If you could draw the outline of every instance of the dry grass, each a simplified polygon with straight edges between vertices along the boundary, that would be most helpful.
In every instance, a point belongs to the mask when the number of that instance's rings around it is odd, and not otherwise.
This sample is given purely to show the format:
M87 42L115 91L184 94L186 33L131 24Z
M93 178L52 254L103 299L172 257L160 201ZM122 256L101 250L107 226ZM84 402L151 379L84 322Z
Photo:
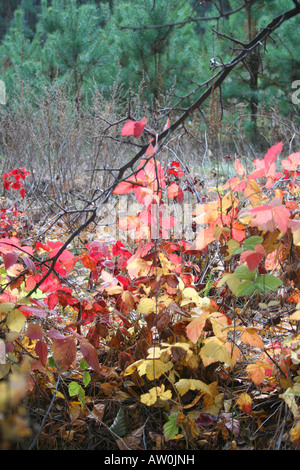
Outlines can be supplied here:
M24 166L32 173L26 182L27 198L23 204L34 223L47 220L49 215L57 213L63 208L77 210L108 186L113 180L113 173L107 169L117 168L132 157L139 149L142 139L129 140L120 137L121 127L129 112L133 118L148 117L147 126L160 132L164 126L166 114L173 123L182 112L173 109L169 114L171 96L162 97L160 106L151 106L143 100L142 89L130 96L130 105L121 85L116 81L112 86L110 96L105 98L95 85L89 96L81 96L71 100L68 86L54 83L37 96L35 90L28 84L20 82L16 87L18 91L9 101L9 105L0 107L0 169L2 173L15 167ZM166 138L164 151L158 157L163 164L178 159L192 174L197 175L202 179L204 189L228 179L232 174L234 157L238 155L245 165L252 164L253 158L262 156L265 150L275 143L283 141L285 151L290 153L300 148L300 134L295 122L281 117L277 109L273 108L267 112L262 108L257 114L258 138L254 143L244 131L251 119L243 103L224 109L222 121L218 96L215 93L202 111L193 114L185 126Z

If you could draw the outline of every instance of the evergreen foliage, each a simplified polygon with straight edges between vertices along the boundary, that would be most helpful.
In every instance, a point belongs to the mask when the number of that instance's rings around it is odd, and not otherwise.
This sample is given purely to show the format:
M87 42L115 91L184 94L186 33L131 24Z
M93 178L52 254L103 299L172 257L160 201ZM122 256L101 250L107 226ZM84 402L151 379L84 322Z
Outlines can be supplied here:
M142 83L144 96L154 109L163 96L174 95L176 99L187 94L200 83L204 82L212 76L211 59L224 63L229 62L240 45L225 37L217 34L212 29L240 41L247 42L266 24L275 16L293 6L292 0L285 2L257 0L234 14L210 21L186 21L193 16L215 18L220 14L218 3L178 0L80 0L13 0L4 8L5 1L0 6L2 15L0 26L2 39L0 45L0 76L5 82L9 94L16 92L18 79L28 82L37 95L54 81L60 84L68 83L76 100L94 86L106 93L116 80L123 85L124 94L130 89L137 94ZM299 18L295 17L276 31L270 40L248 57L247 63L238 67L234 77L229 77L221 88L225 113L232 104L243 103L250 114L254 116L263 105L269 110L275 102L280 113L300 115L291 102L292 82L300 78L300 47L298 39ZM240 0L227 0L222 2L224 11L236 10L240 5ZM251 124L256 127L256 116Z

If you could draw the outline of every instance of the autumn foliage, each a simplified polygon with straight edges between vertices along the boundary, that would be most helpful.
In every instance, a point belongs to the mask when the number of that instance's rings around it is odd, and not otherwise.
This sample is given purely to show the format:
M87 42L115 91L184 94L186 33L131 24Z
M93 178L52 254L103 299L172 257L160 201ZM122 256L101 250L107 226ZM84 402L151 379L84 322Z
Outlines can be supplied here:
M6 449L22 438L26 445L37 445L41 448L86 446L86 429L92 425L94 436L106 434L97 447L108 445L123 449L158 449L205 449L244 448L265 449L271 446L278 421L283 414L288 437L280 444L287 448L300 448L299 407L299 391L300 251L299 184L300 152L282 157L282 142L270 148L262 159L254 159L254 169L248 176L242 163L236 158L234 165L236 175L221 187L212 189L207 198L192 211L194 239L188 240L180 230L181 221L169 212L170 203L183 207L190 188L180 163L174 160L164 167L158 162L156 143L152 141L136 171L117 185L113 192L116 198L129 197L139 204L140 211L117 220L120 232L131 234L127 241L93 238L76 249L60 240L22 241L22 230L17 222L14 235L4 230L0 240L1 270L0 318L1 324L0 355L0 402L2 447ZM47 408L54 407L63 415L63 424L49 417L49 426L38 433L31 424L39 418L31 414L32 404L39 399ZM3 175L4 189L23 189L22 181L28 172L20 170ZM121 136L141 137L148 119L138 121L128 121L122 129ZM80 293L73 283L79 269L84 272ZM6 212L1 222L5 224Z

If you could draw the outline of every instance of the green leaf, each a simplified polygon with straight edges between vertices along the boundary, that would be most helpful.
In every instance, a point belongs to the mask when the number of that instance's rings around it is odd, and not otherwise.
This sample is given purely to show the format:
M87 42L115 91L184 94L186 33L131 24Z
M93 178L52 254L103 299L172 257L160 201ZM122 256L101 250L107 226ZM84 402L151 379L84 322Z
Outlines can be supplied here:
M282 284L282 280L272 275L268 274L263 274L256 279L254 283L255 287L261 292L268 292L272 291L276 289Z
M236 296L245 296L250 295L254 292L256 288L253 282L246 280L239 285L236 291Z
M83 378L83 382L85 387L88 387L86 386L90 383L91 379L90 373L88 371L84 371Z
M78 396L78 398L82 398L85 396L85 392L82 386L76 382L74 381L72 381L69 385L68 389L69 391L69 395L72 396Z
M69 394L72 398L72 396L77 396L81 404L81 407L84 408L85 392L82 386L76 382L75 381L71 381L68 387Z
M168 420L164 425L163 427L165 439L168 440L172 439L178 434L179 430L179 428L177 424L178 412L174 412L176 413L173 413L168 416Z
M253 272L250 271L248 266L246 265L240 265L235 269L234 274L238 279L243 280L247 280L252 279L256 276L257 270L253 270L255 271Z
M51 356L48 360L48 365L52 368L56 367L56 364L53 358Z
M264 239L260 236L251 236L244 241L243 246L244 251L249 250L254 250L255 246L258 244L262 244L263 240Z
M80 362L80 367L82 370L86 370L90 368L90 367L86 360L84 359L83 358Z
M122 408L120 408L112 424L109 429L121 438L125 436L127 432L126 428L125 417L124 409Z

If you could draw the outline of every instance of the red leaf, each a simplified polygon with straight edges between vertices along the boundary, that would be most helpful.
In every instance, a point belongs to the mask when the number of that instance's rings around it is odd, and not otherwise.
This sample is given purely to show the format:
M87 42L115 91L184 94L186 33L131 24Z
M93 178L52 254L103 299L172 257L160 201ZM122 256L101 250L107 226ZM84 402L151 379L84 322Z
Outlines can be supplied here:
M61 333L59 331L52 328L51 328L48 333L48 336L52 339L59 339L64 340L66 337Z
M241 254L240 260L242 264L245 260L246 262L250 271L251 272L252 272L258 267L261 262L262 258L266 255L266 251L262 245L258 244L259 245L256 245L254 250L247 250Z
M283 145L282 142L279 143L271 147L267 152L264 157L265 165L266 163L266 168L269 169L271 165L277 158L281 152L282 150Z
M58 301L58 297L56 293L52 293L48 296L47 301L47 303L50 310L53 310L56 305L57 305Z
M167 116L167 118L166 123L163 129L164 132L166 130L169 129L170 125L171 125L170 120Z
M139 121L134 121L132 120L125 123L121 131L121 135L123 136L128 135L134 135L132 136L137 137L141 136L144 130L145 124L146 126L147 119L148 118L144 117Z
M35 347L35 350L40 360L44 367L46 365L48 354L48 349L47 344L43 341L38 341Z
M46 318L47 314L48 313L44 310L40 308L36 307L29 306L25 306L21 308L22 313L28 312L36 316L37 317L42 318Z
M131 183L127 181L121 181L113 191L113 194L121 195L132 192L134 189L134 185Z
M243 165L242 165L238 159L236 159L234 165L235 171L236 169L237 174L243 178L244 178L245 174L245 170Z
M36 271L36 267L33 261L29 258L25 256L23 256L22 259L27 268L33 272L34 274Z
M97 350L94 347L91 343L87 342L81 342L80 344L80 348L83 355L88 364L91 366L94 371L100 373L101 371L99 363Z
M168 198L171 199L177 197L178 193L179 187L176 183L173 182L168 188L167 193Z
M7 270L17 262L18 256L16 253L12 252L10 253L6 253L3 257L4 265L6 270Z
M276 198L271 201L269 205L253 207L250 211L252 218L252 225L261 226L263 230L274 231L278 227L280 231L284 234L286 233L291 215L289 210L281 204L281 201Z
M34 340L41 340L43 337L44 332L42 328L37 324L35 323L29 323L26 333L26 335L29 339Z

